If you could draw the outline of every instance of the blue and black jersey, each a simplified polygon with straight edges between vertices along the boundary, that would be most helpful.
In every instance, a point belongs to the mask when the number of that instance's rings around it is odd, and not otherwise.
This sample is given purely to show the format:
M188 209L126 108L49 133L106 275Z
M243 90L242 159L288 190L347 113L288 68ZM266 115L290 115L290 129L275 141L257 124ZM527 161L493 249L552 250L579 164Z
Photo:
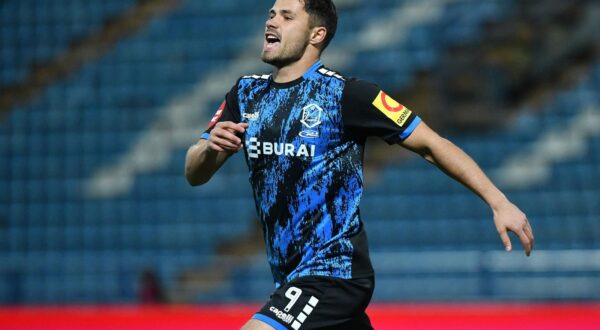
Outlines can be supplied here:
M262 222L268 258L277 287L297 277L312 275L347 279L372 276L373 272L368 254L367 239L361 221L359 205L363 189L363 154L366 137L377 136L391 144L400 142L410 135L421 120L417 115L388 96L375 85L359 80L347 79L316 62L302 77L287 83L275 83L270 75L243 76L230 91L202 137L207 138L214 124L221 121L245 122L249 125L243 137L245 155L257 210Z

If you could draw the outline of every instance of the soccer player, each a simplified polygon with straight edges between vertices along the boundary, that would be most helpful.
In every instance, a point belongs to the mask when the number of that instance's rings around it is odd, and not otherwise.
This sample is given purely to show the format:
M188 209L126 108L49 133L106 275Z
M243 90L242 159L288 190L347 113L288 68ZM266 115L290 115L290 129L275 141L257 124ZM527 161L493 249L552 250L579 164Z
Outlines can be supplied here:
M415 113L394 100L376 86L364 81L347 78L323 66L319 57L335 35L337 23L336 9L331 0L277 0L270 11L266 24L262 60L273 66L273 74L243 76L235 83L199 141L189 148L186 158L185 174L191 185L205 184L231 155L243 149L257 210L262 222L268 257L276 288L269 300L241 329L248 330L271 329L373 329L365 312L374 290L374 275L368 252L366 235L358 212L362 191L362 163L365 141L368 136L377 136L391 144L398 144L417 153L481 197L492 208L495 225L507 252L512 248L507 232L511 231L519 237L528 256L532 250L534 237L526 216L500 192L470 157L453 144L432 131Z

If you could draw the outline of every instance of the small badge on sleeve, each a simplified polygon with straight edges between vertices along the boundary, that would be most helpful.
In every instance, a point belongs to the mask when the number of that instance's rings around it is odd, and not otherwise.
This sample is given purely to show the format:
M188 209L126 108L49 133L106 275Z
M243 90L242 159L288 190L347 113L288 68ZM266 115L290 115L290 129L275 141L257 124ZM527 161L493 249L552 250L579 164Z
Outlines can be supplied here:
M412 113L412 111L407 108L393 99L384 92L380 91L376 98L373 100L372 104L379 110L398 125L402 127L406 122Z

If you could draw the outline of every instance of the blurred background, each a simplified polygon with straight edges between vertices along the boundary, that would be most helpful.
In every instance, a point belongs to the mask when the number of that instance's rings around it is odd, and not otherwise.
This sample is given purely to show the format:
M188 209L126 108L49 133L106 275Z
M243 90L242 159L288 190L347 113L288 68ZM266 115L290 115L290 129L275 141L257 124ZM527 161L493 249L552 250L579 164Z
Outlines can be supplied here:
M134 304L147 303L254 306L265 302L273 288L243 156L235 155L206 186L191 188L184 179L183 170L186 148L195 143L238 76L271 71L259 59L265 21L272 1L217 0L4 0L0 2L0 304L5 306ZM346 75L373 81L470 154L529 218L536 235L535 252L527 259L513 235L514 252L505 253L496 232L489 209L480 199L424 161L398 147L370 140L367 152L362 215L370 241L371 253L378 280L373 303L598 302L600 295L600 2L591 0L337 0L340 22L336 37L324 55L323 64Z

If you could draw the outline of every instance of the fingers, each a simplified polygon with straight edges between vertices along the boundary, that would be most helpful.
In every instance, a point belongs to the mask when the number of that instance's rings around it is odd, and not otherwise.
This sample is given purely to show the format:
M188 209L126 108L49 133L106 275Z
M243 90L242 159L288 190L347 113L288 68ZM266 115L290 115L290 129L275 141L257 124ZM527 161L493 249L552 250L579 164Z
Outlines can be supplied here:
M233 142L227 139L218 137L216 136L211 136L209 139L209 146L213 149L217 151L237 151L241 145L241 143L239 143Z
M520 240L523 245L525 252L526 256L530 256L532 250L534 245L534 239L532 229L529 223L525 219L525 222L521 225L517 225L511 228L506 229L502 229L499 234L505 246L506 251L512 251L512 246L509 238L508 231L514 232Z
M210 138L217 139L225 140L231 144L237 145L241 144L242 139L232 132L228 130L222 129L215 129L212 133Z
M529 256L533 248L534 242L533 230L532 229L525 214L509 201L508 203L504 203L494 208L494 221L501 239L505 247L506 251L512 251L512 246L508 234L509 230L517 235L524 247L526 256Z
M248 123L243 123L223 122L219 122L215 127L215 128L219 127L233 132L234 133L240 133L240 134L244 133L246 128L248 127Z
M215 151L228 152L237 152L243 147L242 140L237 134L243 134L248 125L245 123L221 122L216 124L209 137L209 147Z
M521 230L516 232L519 237L521 240L525 249L525 252L527 256L529 256L533 248L534 242L533 231L530 224L529 223L527 218L525 217L523 222L521 226Z
M510 239L506 230L503 230L499 232L499 233L501 240L502 241L506 251L511 251L512 249L512 245Z
M516 232L517 235L521 241L525 249L525 252L527 256L529 256L531 252L532 246L532 242L531 240L525 232L525 230L521 230Z
M218 145L209 141L209 148L211 148L213 150L220 152L227 152L226 150L222 148Z
M526 220L525 218L526 224L525 228L524 226L524 231L528 238L529 238L531 245L531 250L533 250L534 246L534 237L532 228L527 218Z

